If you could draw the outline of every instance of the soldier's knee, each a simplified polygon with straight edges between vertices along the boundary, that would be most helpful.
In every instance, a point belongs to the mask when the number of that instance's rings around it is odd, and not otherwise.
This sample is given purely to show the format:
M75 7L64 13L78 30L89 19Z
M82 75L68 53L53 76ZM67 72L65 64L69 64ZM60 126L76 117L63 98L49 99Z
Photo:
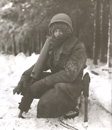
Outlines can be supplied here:
M45 100L41 100L38 102L37 109L37 118L47 118L49 109L48 106L49 108L47 101Z

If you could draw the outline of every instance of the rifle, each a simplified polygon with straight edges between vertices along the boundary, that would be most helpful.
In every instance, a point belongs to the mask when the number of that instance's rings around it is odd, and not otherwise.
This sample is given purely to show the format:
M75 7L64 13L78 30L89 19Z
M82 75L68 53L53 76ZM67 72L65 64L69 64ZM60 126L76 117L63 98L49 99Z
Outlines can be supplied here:
M90 78L89 73L86 73L83 78L83 82L84 90L83 88L84 101L85 99L84 104L84 122L86 126L84 127L87 127L88 123L87 125L88 119L88 102L89 92L89 88Z
M38 59L34 66L34 67L30 76L34 79L39 80L41 73L43 72L44 66L47 60L50 46L52 44L52 40L53 38L49 36L46 40L44 45L41 51Z

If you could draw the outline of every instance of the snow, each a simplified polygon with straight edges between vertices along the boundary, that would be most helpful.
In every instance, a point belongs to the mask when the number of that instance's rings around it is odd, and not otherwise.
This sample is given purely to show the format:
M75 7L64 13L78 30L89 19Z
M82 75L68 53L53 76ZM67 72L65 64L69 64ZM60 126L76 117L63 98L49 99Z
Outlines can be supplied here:
M9 2L9 3L5 5L5 6L1 8L2 11L8 9L12 7L13 3L11 2Z
M73 119L66 119L66 120L62 118L50 119L37 119L36 116L36 107L38 102L39 101L35 99L32 104L31 108L27 114L25 114L26 119L21 119L17 117L19 112L18 108L18 104L20 101L22 96L20 95L13 95L13 90L17 84L19 80L22 73L36 62L38 55L34 54L30 55L32 56L27 57L22 53L21 53L16 56L0 54L0 130L38 130L67 130L67 128L61 125L60 119L65 123L66 123L81 130L86 129L83 127L87 124L84 124L84 108L83 110L84 104L84 99L85 98L81 97L82 101L82 105L81 107L79 116ZM100 64L97 66L93 65L91 60L89 58L87 62L88 66L85 70L85 72L89 72L91 78L89 98L88 118L90 119L88 121L88 130L111 130L112 128L112 103L111 99L112 99L111 95L112 91L112 73L107 72L107 68L104 64ZM94 70L95 74L91 72L93 72Z

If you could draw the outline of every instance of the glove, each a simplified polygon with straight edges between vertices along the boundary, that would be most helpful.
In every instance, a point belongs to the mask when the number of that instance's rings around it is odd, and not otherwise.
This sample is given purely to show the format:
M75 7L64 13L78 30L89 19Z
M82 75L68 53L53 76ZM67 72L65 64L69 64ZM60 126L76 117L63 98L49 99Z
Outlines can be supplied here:
M17 87L13 90L13 94L17 94L15 93L19 94L24 95L25 92L28 87L29 89L29 85L30 87L35 81L35 79L31 78L27 80L25 79L19 82Z
M15 93L20 94L21 90L21 86L17 86L15 89L14 87L13 94L17 94Z
M13 94L17 94L15 93L20 94L24 93L24 91L26 87L26 80L19 82L18 86L15 88L14 87Z
M30 76L31 73L34 66L35 65L32 66L22 74L22 75L17 87L13 90L13 94L17 94L15 93L24 95L25 92L28 87L29 86L33 83L31 82L35 82L34 81Z

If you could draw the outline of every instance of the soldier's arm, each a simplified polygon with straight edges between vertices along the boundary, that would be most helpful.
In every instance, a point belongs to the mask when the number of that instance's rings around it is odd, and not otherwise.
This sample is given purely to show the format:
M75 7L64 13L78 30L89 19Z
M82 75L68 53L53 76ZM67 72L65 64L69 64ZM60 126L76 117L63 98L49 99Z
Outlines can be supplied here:
M74 51L73 52L70 58L67 62L65 66L64 65L64 70L62 70L56 73L46 77L46 78L43 79L43 81L45 84L50 86L57 83L62 82L70 82L74 81L80 72L83 68L86 62L87 58L85 48L83 44L78 44Z

